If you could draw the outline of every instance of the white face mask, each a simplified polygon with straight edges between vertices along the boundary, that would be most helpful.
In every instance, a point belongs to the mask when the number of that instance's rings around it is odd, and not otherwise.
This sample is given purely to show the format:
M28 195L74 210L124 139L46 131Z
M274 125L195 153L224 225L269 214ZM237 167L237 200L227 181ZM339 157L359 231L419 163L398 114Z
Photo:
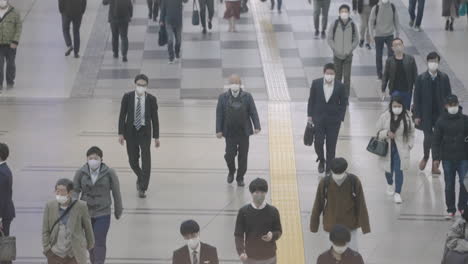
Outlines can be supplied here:
M324 78L327 83L331 83L335 78L335 75L327 74L326 75L325 73Z
M61 205L65 204L68 200L69 199L68 196L66 196L56 195L56 198L57 202Z
M333 179L338 181L343 180L346 175L346 173L337 174L333 173L332 175Z
M136 89L136 93L140 96L141 96L145 93L147 88L143 86L137 86Z
M349 13L347 12L344 12L340 13L340 18L343 20L348 20L349 16Z
M434 72L436 72L438 69L439 64L435 62L430 62L429 61L428 66L429 71Z
M4 9L5 8L8 6L8 1L4 0L0 0L0 8Z
M187 244L187 246L193 250L195 250L198 246L200 242L200 239L198 235L197 237L190 239L186 240Z
M348 246L343 246L341 247L334 245L332 246L334 251L340 255L344 253L347 250Z
M459 106L451 106L447 108L448 112L448 113L453 115L458 113L459 109Z
M389 0L382 0L382 3L385 4L389 2Z
M90 169L94 171L98 169L100 167L101 163L101 161L99 160L90 159L92 160L88 160L88 165Z
M401 114L403 109L401 108L403 107L392 107L392 111L395 115L399 115Z

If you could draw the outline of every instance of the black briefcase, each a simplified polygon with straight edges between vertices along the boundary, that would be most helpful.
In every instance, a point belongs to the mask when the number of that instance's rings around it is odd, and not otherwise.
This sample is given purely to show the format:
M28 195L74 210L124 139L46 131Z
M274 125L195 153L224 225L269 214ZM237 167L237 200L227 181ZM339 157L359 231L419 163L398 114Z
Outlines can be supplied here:
M159 31L158 42L159 46L164 46L166 45L168 40L167 37L167 33L165 25L161 25Z
M310 146L313 144L315 132L315 128L313 124L309 123L307 123L304 135L304 145L309 146Z

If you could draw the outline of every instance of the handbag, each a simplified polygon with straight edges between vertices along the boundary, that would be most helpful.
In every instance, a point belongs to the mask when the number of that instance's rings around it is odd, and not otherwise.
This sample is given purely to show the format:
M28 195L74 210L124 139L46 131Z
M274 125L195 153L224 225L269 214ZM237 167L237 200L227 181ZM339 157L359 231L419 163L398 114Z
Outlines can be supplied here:
M386 156L388 151L388 144L387 140L382 140L378 138L379 131L376 136L377 137L372 137L369 142L367 147L367 151L382 157Z
M304 139L304 145L309 146L310 146L313 144L315 132L315 128L313 124L309 123L307 123L305 131L303 141Z
M196 1L198 0L194 0L193 3L192 21L192 25L196 26L200 24L200 15Z
M159 46L164 46L166 45L168 41L167 37L167 33L165 25L161 25L159 31L158 42Z
M16 238L11 236L6 237L2 230L0 230L0 262L4 261L7 262L11 261L16 260Z

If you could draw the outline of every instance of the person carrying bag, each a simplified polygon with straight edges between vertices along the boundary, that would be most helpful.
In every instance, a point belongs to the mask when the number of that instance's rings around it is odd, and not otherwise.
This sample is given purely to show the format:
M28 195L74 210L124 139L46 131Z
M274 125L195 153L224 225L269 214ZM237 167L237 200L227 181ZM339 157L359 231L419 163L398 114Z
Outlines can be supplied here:
M197 4L197 0L194 0L193 2L193 6L192 21L192 25L196 26L200 24L200 13Z

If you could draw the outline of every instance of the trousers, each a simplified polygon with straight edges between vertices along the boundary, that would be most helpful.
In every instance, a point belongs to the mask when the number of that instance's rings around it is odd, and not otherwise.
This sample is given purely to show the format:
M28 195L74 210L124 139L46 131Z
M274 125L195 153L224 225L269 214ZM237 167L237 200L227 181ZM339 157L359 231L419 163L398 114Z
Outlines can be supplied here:
M243 181L245 174L247 170L248 157L249 145L249 136L237 136L235 137L225 137L226 144L225 155L224 157L228 168L230 173L234 173L236 171L235 158L238 155L238 165L236 181Z
M80 48L80 29L81 25L82 17L69 17L65 15L62 15L62 27L65 43L67 47L71 47L73 46L75 54L79 54ZM70 33L70 27L71 23L73 26L73 44L72 46L72 41Z
M368 5L364 5L362 12L360 14L361 23L360 28L360 40L363 41L365 40L368 44L369 43L371 42L370 33L368 29L368 23L370 16L370 15L372 8Z
M170 61L174 60L174 57L178 57L180 56L180 52L182 37L182 25L175 26L168 23L166 23L166 29L168 38L168 42L167 47L168 45L168 52Z
M420 27L423 17L425 4L425 0L409 0L409 7L408 9L411 21L413 21L415 22L415 26ZM416 4L417 6L417 16L416 13Z
M351 72L353 56L354 55L350 54L345 59L341 59L334 56L334 61L336 73L336 75L335 79L339 81L344 83L345 86L346 96L349 96L350 94Z
M127 22L111 22L112 40L112 47L114 55L118 55L119 53L119 38L120 36L121 46L122 56L126 57L127 55L129 43L128 45L128 31L129 23Z
M145 135L143 131L145 127L142 127L138 132L134 127L133 135L126 138L127 153L129 158L129 162L130 166L137 177L137 185L139 190L146 191L148 188L150 180L151 166L151 136ZM140 165L140 154L141 156L141 168Z
M104 215L106 216L95 217L91 218L92 225L95 238L95 244L94 248L89 251L90 255L90 260L92 264L104 264L106 257L106 244L107 236L110 225L111 219L111 215Z
M16 56L16 49L11 48L10 45L0 45L0 88L3 84L4 79L4 75L6 75L6 79L7 85L14 85L15 75L16 77L16 66L15 62ZM4 66L6 62L6 74L4 74Z
M337 142L341 124L341 121L337 120L328 120L325 118L319 122L315 123L315 141L314 143L315 151L318 157L318 160L322 161L326 161L326 171L328 172L330 169L330 163L335 157ZM324 153L324 144L326 144L326 160Z
M320 15L322 15L322 31L326 31L328 22L328 16L331 0L314 0L313 3L313 7L314 11L313 12L314 22L314 26L316 31L319 31L320 23Z
M382 79L383 65L383 51L384 45L386 45L388 53L388 57L389 57L393 56L392 43L393 38L394 38L392 34L391 36L381 37L375 37L376 53L376 62L377 74L380 79Z
M199 0L200 8L200 14L201 24L203 28L206 28L206 13L208 9L208 21L212 21L214 14L214 0Z

